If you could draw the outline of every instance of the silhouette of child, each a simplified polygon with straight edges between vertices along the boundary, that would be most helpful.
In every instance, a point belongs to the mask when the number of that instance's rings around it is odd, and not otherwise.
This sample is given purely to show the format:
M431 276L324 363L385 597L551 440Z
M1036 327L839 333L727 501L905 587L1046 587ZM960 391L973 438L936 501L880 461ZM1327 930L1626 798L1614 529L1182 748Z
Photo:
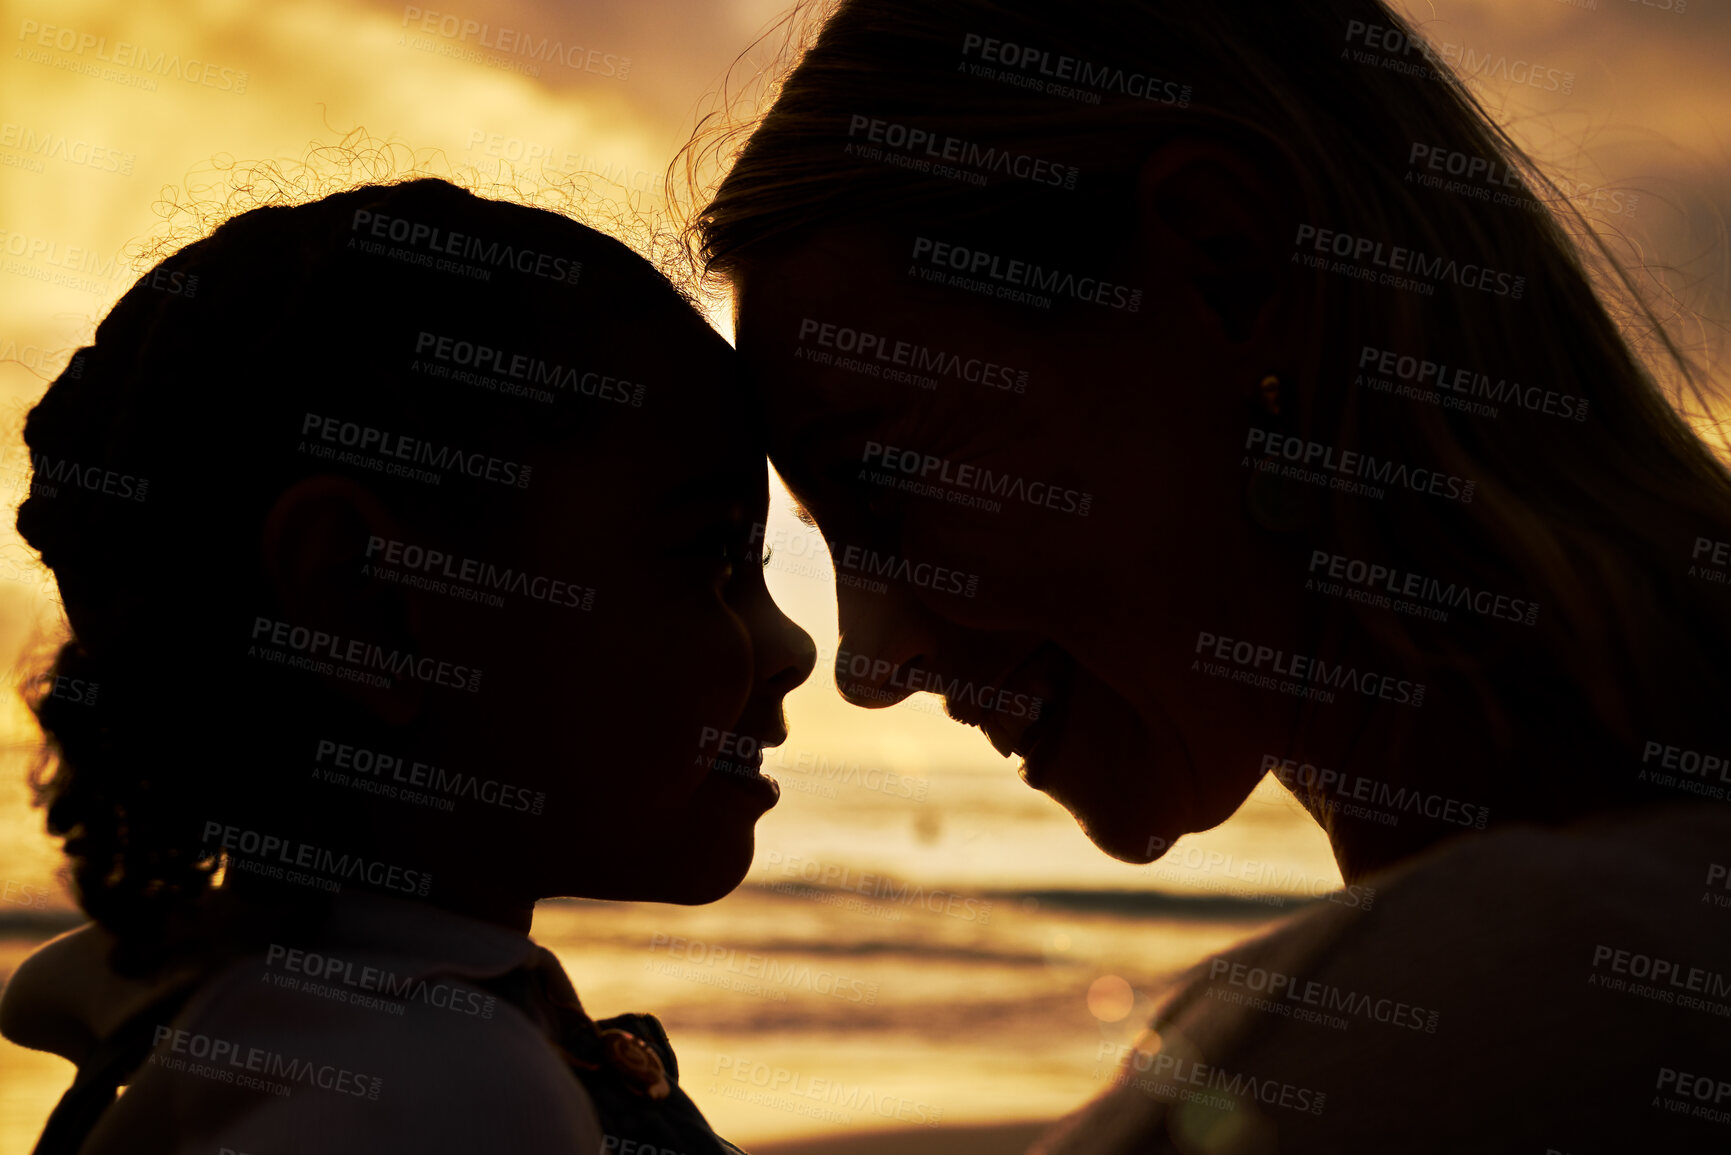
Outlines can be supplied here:
M753 547L768 503L765 460L732 351L677 289L626 246L554 212L483 199L439 180L420 179L244 212L161 262L128 291L28 416L34 482L17 526L56 574L72 633L33 701L56 758L39 788L89 924L44 946L19 969L0 1006L4 1035L80 1065L37 1151L730 1151L680 1089L667 1037L651 1016L590 1020L555 958L527 937L535 901L553 895L705 904L733 890L750 866L755 821L777 798L757 755L718 757L784 740L781 700L811 672L814 646L770 601Z

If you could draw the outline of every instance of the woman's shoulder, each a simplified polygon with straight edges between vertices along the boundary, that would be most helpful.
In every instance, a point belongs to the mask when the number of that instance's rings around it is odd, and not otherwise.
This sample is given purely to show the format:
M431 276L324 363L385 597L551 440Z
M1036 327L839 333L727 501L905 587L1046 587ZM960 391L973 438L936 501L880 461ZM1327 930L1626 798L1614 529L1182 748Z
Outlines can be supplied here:
M1113 1091L1070 1120L1045 1150L1158 1150L1177 1118L1229 1100L1246 1127L1271 1129L1290 1151L1475 1150L1603 1150L1675 1130L1686 1145L1692 1128L1720 1129L1687 1114L1692 1104L1654 1106L1681 1077L1731 1080L1731 899L1723 867L1731 857L1731 807L1673 805L1554 828L1519 826L1463 836L1364 882L1368 903L1317 904L1265 934L1206 960L1168 995L1144 1036L1126 1048Z
M1652 1008L1681 1006L1705 998L1720 1025L1731 1015L1731 958L1724 947L1731 932L1731 807L1705 804L1657 807L1555 827L1523 825L1461 836L1391 870L1366 878L1358 907L1322 903L1273 931L1207 961L1176 1005L1226 1001L1222 983L1254 1008L1262 995L1279 998L1276 1014L1294 1022L1315 1012L1343 1038L1355 1017L1399 1015L1398 1026L1430 1037L1494 1029L1512 1022L1555 1024L1554 1038L1574 1036L1581 1023L1619 1021L1640 1034L1662 1029ZM1650 998L1628 993L1653 981L1660 985Z
M1678 945L1721 942L1731 926L1731 807L1698 804L1647 808L1556 827L1520 825L1461 835L1391 869L1363 878L1351 903L1320 902L1266 934L1221 956L1299 962L1315 957L1335 967L1360 956L1401 960L1423 969L1442 952L1469 951L1478 957L1548 956L1573 949L1581 936L1636 935Z

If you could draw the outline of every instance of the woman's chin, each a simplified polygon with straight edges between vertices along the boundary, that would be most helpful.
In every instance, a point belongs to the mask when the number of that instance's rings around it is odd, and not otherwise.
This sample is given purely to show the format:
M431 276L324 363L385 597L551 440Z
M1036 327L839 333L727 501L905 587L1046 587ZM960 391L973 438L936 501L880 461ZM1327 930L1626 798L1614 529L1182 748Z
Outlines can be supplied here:
M1127 863L1144 864L1161 856L1177 835L1193 828L1193 790L1187 775L1172 768L1184 755L1177 746L1157 743L1154 730L1126 700L1084 671L1077 680L1061 727L1027 757L1021 774L1028 785L1059 802L1077 821L1086 835L1102 852Z
M1117 860L1136 865L1147 864L1162 856L1178 835L1185 832L1181 826L1174 826L1171 809L1159 807L1153 798L1140 799L1142 805L1073 803L1054 795L1076 820L1083 833L1098 849Z

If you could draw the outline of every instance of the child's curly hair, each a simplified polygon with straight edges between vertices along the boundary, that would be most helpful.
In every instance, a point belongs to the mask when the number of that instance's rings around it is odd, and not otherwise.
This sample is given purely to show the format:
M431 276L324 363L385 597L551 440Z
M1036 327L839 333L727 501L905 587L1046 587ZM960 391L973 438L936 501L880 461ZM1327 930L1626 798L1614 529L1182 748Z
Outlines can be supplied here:
M51 832L62 836L80 906L123 943L117 966L143 966L188 904L210 886L218 861L201 843L200 823L213 813L268 820L269 828L364 846L368 835L332 807L301 799L298 739L313 727L374 725L314 679L245 658L249 622L275 604L260 561L260 527L278 495L303 477L339 472L361 479L406 521L463 541L511 523L502 487L453 473L436 486L403 481L302 451L306 415L323 415L510 458L515 448L593 433L604 407L565 394L541 404L415 371L418 337L445 333L506 349L575 351L624 331L649 307L690 309L690 300L627 246L554 211L479 197L441 179L412 179L351 189L307 203L250 208L162 260L124 295L30 413L24 431L35 475L16 527L56 576L72 634L29 697L49 745L32 777Z

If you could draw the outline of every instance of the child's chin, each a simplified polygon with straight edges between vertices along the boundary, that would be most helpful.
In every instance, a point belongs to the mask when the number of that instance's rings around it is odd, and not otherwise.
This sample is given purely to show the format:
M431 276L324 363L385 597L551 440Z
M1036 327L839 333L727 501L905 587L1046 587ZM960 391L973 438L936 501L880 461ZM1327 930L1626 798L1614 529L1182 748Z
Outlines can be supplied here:
M698 905L714 902L728 895L743 882L750 868L754 852L753 832L749 828L732 837L717 838L698 853L682 856L675 862L670 862L664 876L657 879L656 894L648 897L652 900L684 905Z

